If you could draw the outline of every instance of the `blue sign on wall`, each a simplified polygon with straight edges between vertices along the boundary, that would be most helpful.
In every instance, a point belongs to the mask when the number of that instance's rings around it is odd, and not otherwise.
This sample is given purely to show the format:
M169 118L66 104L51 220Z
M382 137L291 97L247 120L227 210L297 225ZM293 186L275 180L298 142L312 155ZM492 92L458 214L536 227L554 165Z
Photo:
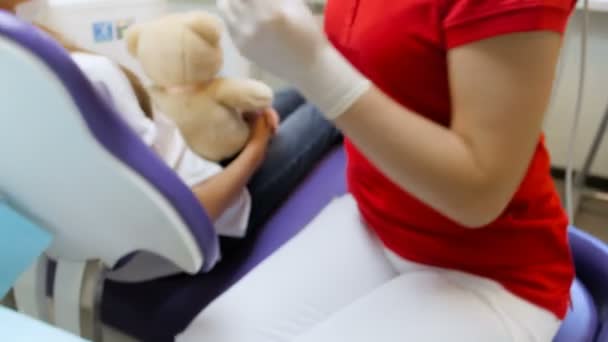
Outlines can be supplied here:
M107 22L98 22L93 24L93 36L96 43L113 41L114 37L114 33L113 22L105 21Z

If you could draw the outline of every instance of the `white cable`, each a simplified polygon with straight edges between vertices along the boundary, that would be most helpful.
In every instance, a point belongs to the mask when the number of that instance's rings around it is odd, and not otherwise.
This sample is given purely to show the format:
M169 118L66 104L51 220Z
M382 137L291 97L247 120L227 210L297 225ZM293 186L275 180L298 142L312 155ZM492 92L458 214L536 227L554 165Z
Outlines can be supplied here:
M550 103L554 103L554 99L557 95L558 88L561 83L563 75L565 71L565 68L569 60L568 57L569 57L567 53L563 53L560 57L558 63L556 75L554 83L554 88L551 99ZM568 51L570 45L568 40L569 30L566 30L564 34L562 49L564 51Z
M565 180L566 196L565 194L566 209L571 224L573 224L575 213L575 206L578 206L578 201L575 202L573 191L573 177L575 157L575 148L580 118L582 111L586 75L587 44L589 20L588 18L589 12L589 0L584 0L583 11L583 19L581 35L581 51L580 58L579 81L575 111L569 140Z

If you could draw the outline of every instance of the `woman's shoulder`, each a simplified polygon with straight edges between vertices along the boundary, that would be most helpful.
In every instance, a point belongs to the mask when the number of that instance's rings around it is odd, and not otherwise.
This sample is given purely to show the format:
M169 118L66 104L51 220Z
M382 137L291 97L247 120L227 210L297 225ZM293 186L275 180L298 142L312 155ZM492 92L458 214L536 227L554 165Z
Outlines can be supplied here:
M576 0L466 0L447 0L443 9L443 18L444 38L449 48L455 47L476 41L510 33L537 31L552 31L560 34L564 33L571 14L575 7Z

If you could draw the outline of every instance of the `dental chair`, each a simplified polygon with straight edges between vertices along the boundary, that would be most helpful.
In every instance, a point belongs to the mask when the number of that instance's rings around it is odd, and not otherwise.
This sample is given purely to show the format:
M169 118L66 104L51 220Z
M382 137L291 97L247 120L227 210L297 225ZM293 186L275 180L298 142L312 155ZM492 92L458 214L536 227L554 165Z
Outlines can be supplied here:
M81 331L80 309L82 300L93 301L92 297L100 298L105 271L128 266L130 259L141 253L148 253L168 261L189 274L209 271L219 260L218 238L208 217L188 187L130 130L104 98L103 89L92 84L85 78L66 52L56 43L33 27L0 10L0 157L0 195L13 210L50 233L53 241L45 253L21 278L14 290L18 309L48 321L44 291L49 258L56 264L53 296L54 320L57 325L78 335ZM95 288L84 291L83 284L90 265L97 260L104 266L91 278L97 278ZM99 329L93 329L98 340Z
M0 157L0 191L14 208L54 234L54 241L47 253L48 257L58 262L53 293L55 304L55 322L71 331L78 331L76 310L84 265L88 260L101 260L109 272L119 267L128 267L130 258L139 251L151 252L171 261L184 270L185 274L141 283L123 283L99 278L101 320L106 324L142 341L171 341L213 300L303 229L326 204L346 192L344 176L345 156L341 148L331 152L294 192L268 223L247 240L235 254L217 264L218 244L208 218L185 185L137 139L119 119L103 95L103 86L97 88L87 82L64 51L34 28L0 12ZM577 279L572 288L572 306L555 342L603 341L608 335L608 246L573 227L569 231L576 264ZM33 272L31 278L39 282L41 271Z

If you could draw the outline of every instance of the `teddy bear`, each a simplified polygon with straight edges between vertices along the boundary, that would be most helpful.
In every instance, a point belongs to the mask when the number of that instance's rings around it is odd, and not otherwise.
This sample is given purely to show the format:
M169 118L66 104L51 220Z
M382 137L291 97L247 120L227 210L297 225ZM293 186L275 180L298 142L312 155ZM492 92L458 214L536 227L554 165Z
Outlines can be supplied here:
M245 116L258 113L270 107L273 99L273 90L265 84L252 79L223 78L218 76L223 64L223 51L221 45L222 23L218 17L203 11L168 15L132 26L126 33L125 38L128 51L139 63L144 73L153 84L147 89L155 106L172 121L180 131L189 147L196 153L207 160L218 162L235 156L241 151L249 139L250 129Z

